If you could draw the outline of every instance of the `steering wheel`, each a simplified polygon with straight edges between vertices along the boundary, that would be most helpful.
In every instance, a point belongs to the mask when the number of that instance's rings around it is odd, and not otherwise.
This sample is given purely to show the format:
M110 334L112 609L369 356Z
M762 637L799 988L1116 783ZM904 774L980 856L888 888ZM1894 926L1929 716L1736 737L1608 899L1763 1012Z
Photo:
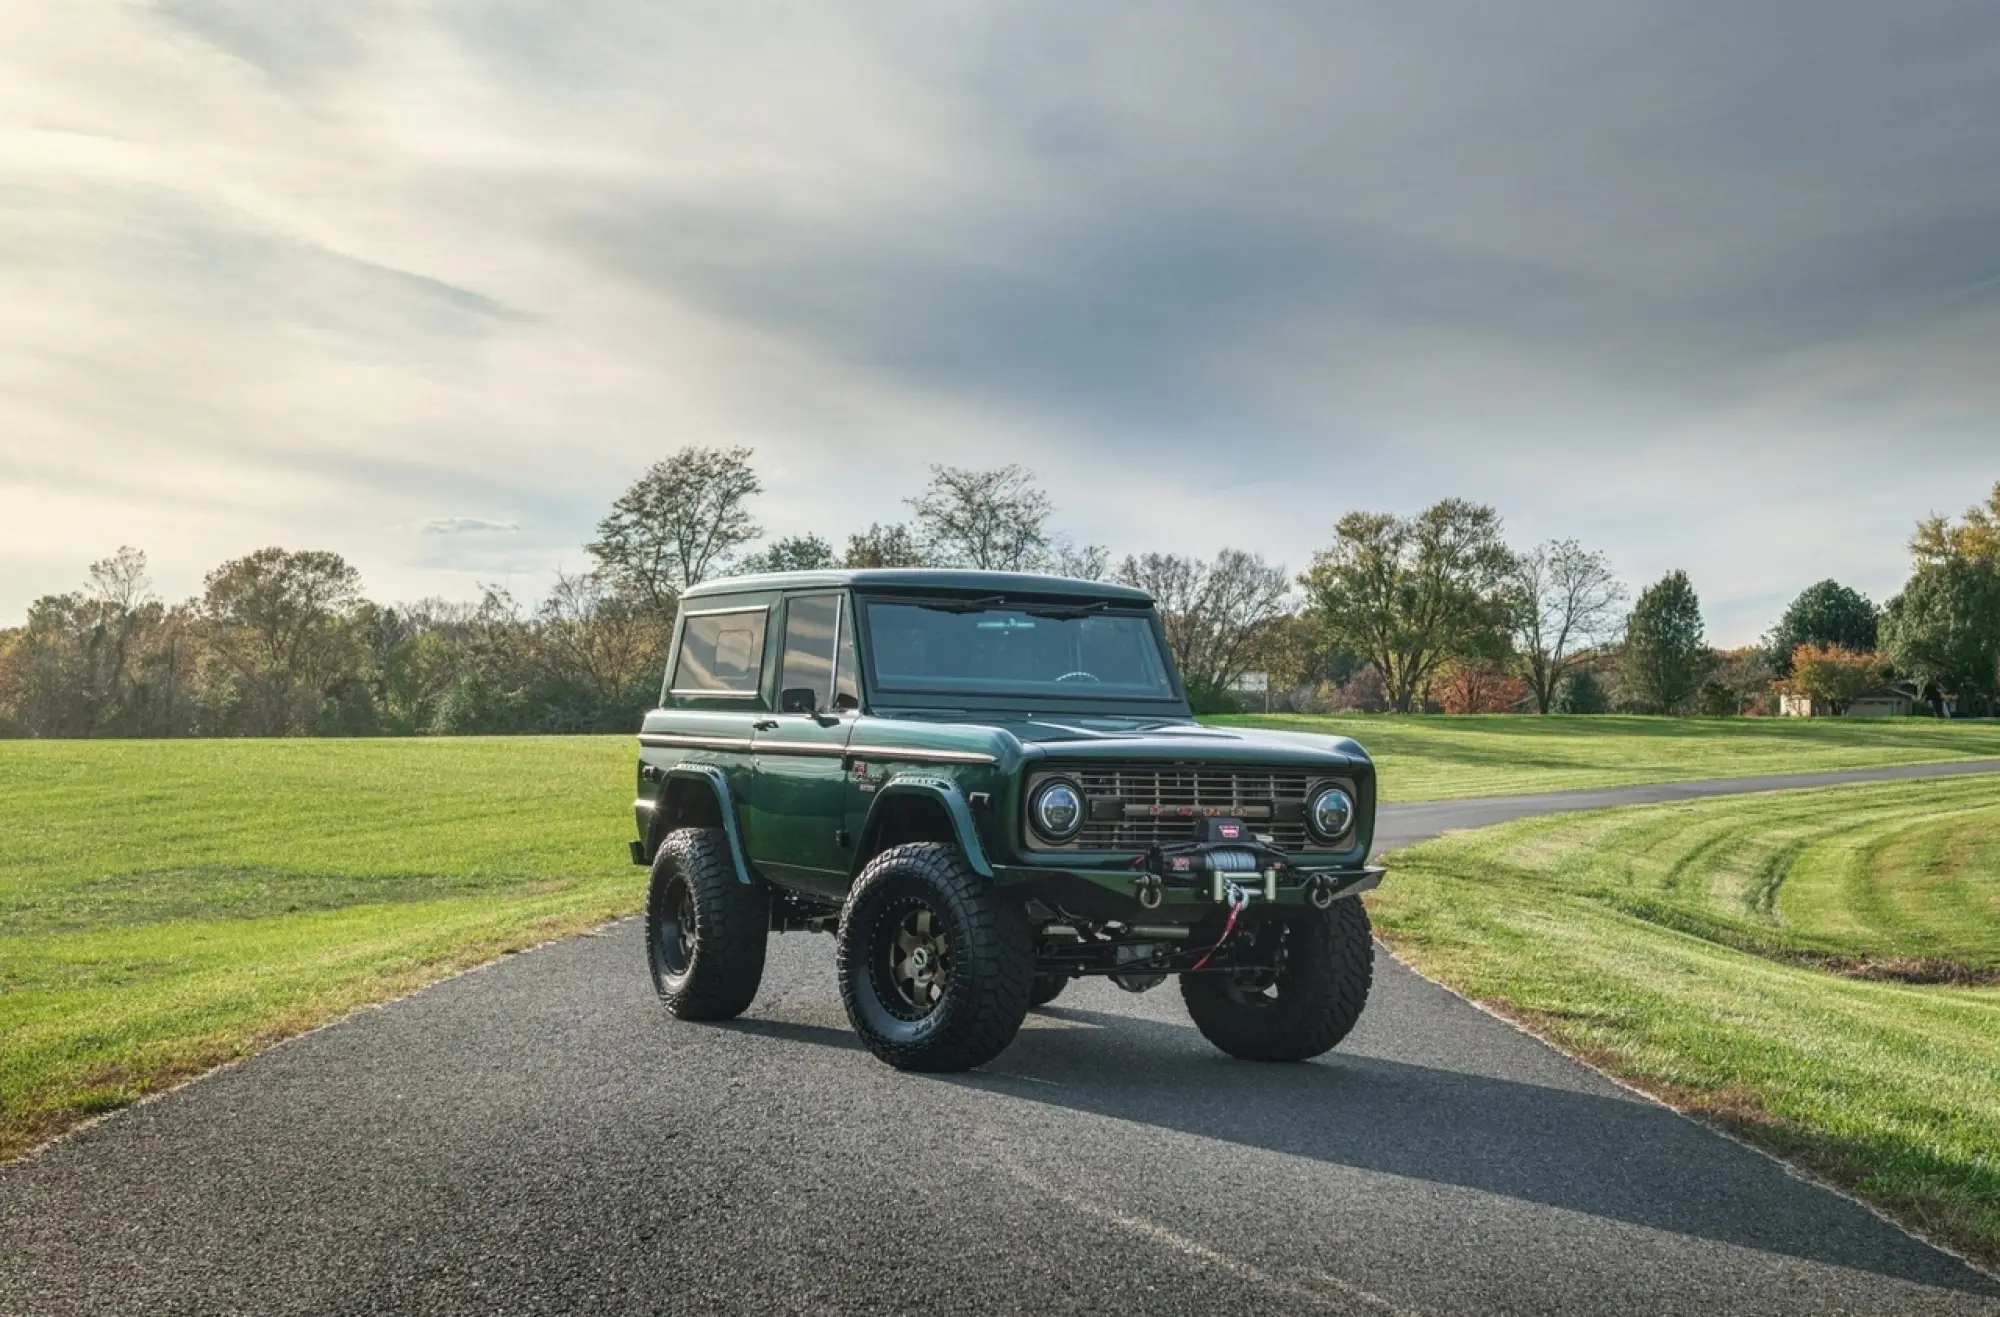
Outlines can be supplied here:
M1101 679L1094 673L1082 670L1076 670L1061 675L1056 678L1056 682L1087 681L1093 683L1101 683Z

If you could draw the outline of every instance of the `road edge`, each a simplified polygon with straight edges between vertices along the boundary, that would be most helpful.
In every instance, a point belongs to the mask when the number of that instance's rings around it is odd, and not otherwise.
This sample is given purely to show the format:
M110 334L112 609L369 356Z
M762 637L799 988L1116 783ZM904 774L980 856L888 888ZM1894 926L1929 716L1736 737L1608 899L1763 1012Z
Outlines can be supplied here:
M1992 1268L1847 1190L1703 1117L1698 1112L1675 1105L1664 1098L1610 1072L1493 1005L1460 992L1450 984L1427 974L1377 936L1374 940L1376 949L1410 974L1537 1043L1564 1060L1582 1068L1615 1087L1780 1167L1788 1176L1854 1204L1906 1236L1961 1263L1976 1274L2000 1285L2000 1268Z

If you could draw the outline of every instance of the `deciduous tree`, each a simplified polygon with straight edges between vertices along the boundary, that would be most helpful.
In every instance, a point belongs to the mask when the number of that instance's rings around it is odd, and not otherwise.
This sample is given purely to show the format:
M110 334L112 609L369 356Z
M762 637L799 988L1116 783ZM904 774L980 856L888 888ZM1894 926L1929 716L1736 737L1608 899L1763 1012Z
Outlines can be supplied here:
M1884 607L1881 626L1882 648L1896 667L1942 695L1955 698L1964 710L1993 711L2000 702L2000 484L1996 484L1986 505L1971 507L1958 522L1938 516L1921 521L1911 545L1917 566L1901 594Z
M660 675L655 629L643 605L628 592L595 574L559 574L550 593L537 610L534 652L539 670L534 690L547 731L591 732L633 727L658 694Z
M641 600L658 617L671 617L679 592L718 573L736 551L762 534L746 504L763 487L750 462L753 450L688 447L652 467L620 496L598 527L598 538L587 546L602 581Z
M1055 574L1080 580L1097 581L1109 579L1111 567L1108 547L1097 544L1076 545L1067 535L1059 534L1052 537L1048 565Z
M1334 544L1320 553L1300 580L1308 594L1310 608L1333 642L1367 659L1382 673L1386 695L1398 712L1407 712L1445 661L1495 656L1504 649L1512 615L1505 588L1515 561L1501 538L1501 519L1492 508L1455 499L1441 502L1413 518L1354 512L1340 519Z
M1877 688L1886 675L1887 665L1873 652L1857 651L1838 646L1803 644L1792 654L1791 673L1785 684L1786 693L1827 705L1835 715L1845 713L1851 704Z
M1035 485L1033 473L1018 464L983 470L933 465L931 482L922 494L908 501L914 512L915 534L926 558L937 565L1008 571L1038 570L1047 564L1052 541L1045 525L1053 509L1048 497Z
M779 539L764 549L743 559L736 567L743 572L772 572L818 570L835 566L836 559L832 546L817 534L808 533Z
M866 530L850 536L842 561L843 566L854 569L921 567L925 564L921 546L908 526L900 523L872 523Z
M1967 711L1992 709L2000 689L2000 570L1970 556L1920 562L1901 594L1887 604L1882 621L1883 647L1897 669L1949 697L1956 698Z
M1531 695L1527 683L1491 659L1448 663L1442 668L1432 686L1433 696L1445 714L1496 714L1509 712Z
M1996 483L1986 503L1972 507L1956 522L1942 516L1934 516L1921 521L1910 548L1920 563L1940 564L1950 561L1969 561L2000 569L2000 481Z
M1712 716L1734 716L1769 713L1772 695L1778 674L1763 647L1753 646L1717 653L1713 667L1703 684L1701 695L1702 713Z
M360 603L360 575L338 554L325 551L288 551L273 546L225 563L207 576L200 605L209 649L235 676L236 728L257 735L284 735L312 728L320 702L345 663L354 640L346 626L350 612Z
M1511 581L1515 606L1515 635L1529 687L1540 713L1549 714L1563 679L1579 653L1615 636L1628 593L1603 554L1585 550L1574 540L1549 541L1517 557Z
M1118 567L1117 580L1147 591L1158 602L1166 638L1191 697L1203 709L1226 703L1225 692L1252 668L1260 638L1284 613L1288 589L1285 568L1266 564L1260 556L1226 548L1211 562L1173 554L1129 555Z
M1875 605L1859 592L1830 579L1807 588L1789 606L1766 644L1771 662L1780 674L1790 673L1793 653L1801 646L1836 647L1852 651L1873 652L1878 646L1878 611Z
M1601 715L1610 711L1610 700L1597 674L1588 667L1573 666L1564 676L1558 688L1553 711L1559 714L1574 715Z

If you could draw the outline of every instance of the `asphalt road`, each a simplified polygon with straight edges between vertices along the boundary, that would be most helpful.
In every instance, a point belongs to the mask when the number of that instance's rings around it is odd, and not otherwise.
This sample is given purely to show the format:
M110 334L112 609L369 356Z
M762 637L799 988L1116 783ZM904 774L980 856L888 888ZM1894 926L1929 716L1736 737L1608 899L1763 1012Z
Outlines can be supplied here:
M1321 1062L1281 1068L1234 1062L1211 1050L1186 1021L1172 986L1141 997L1090 981L1032 1019L1010 1052L978 1075L926 1079L888 1071L853 1044L834 991L829 938L776 938L762 993L746 1019L721 1027L673 1022L651 997L636 920L479 970L287 1044L87 1130L0 1174L0 1311L9 1314L239 1312L759 1312L2000 1313L2000 1285L1755 1154L1624 1091L1377 954L1377 994L1354 1037ZM1401 807L1384 816L1394 842L1528 813L1716 793L1709 784Z

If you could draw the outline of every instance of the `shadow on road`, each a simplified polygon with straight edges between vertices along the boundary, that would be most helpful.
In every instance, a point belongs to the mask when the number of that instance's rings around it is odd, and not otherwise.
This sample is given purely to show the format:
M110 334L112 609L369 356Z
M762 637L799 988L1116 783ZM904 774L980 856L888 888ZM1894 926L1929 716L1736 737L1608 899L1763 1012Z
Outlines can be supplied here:
M1059 1006L1042 1013L1075 1027L1029 1029L987 1070L933 1081L1343 1166L1455 1186L1698 1238L1975 1294L2000 1296L2000 1284L1886 1226L1863 1208L1799 1180L1778 1166L1642 1098L1586 1093L1339 1052L1307 1065L1259 1065L1191 1051L1192 1028ZM727 1028L782 1041L857 1050L857 1041L845 1030L771 1020L739 1020Z

